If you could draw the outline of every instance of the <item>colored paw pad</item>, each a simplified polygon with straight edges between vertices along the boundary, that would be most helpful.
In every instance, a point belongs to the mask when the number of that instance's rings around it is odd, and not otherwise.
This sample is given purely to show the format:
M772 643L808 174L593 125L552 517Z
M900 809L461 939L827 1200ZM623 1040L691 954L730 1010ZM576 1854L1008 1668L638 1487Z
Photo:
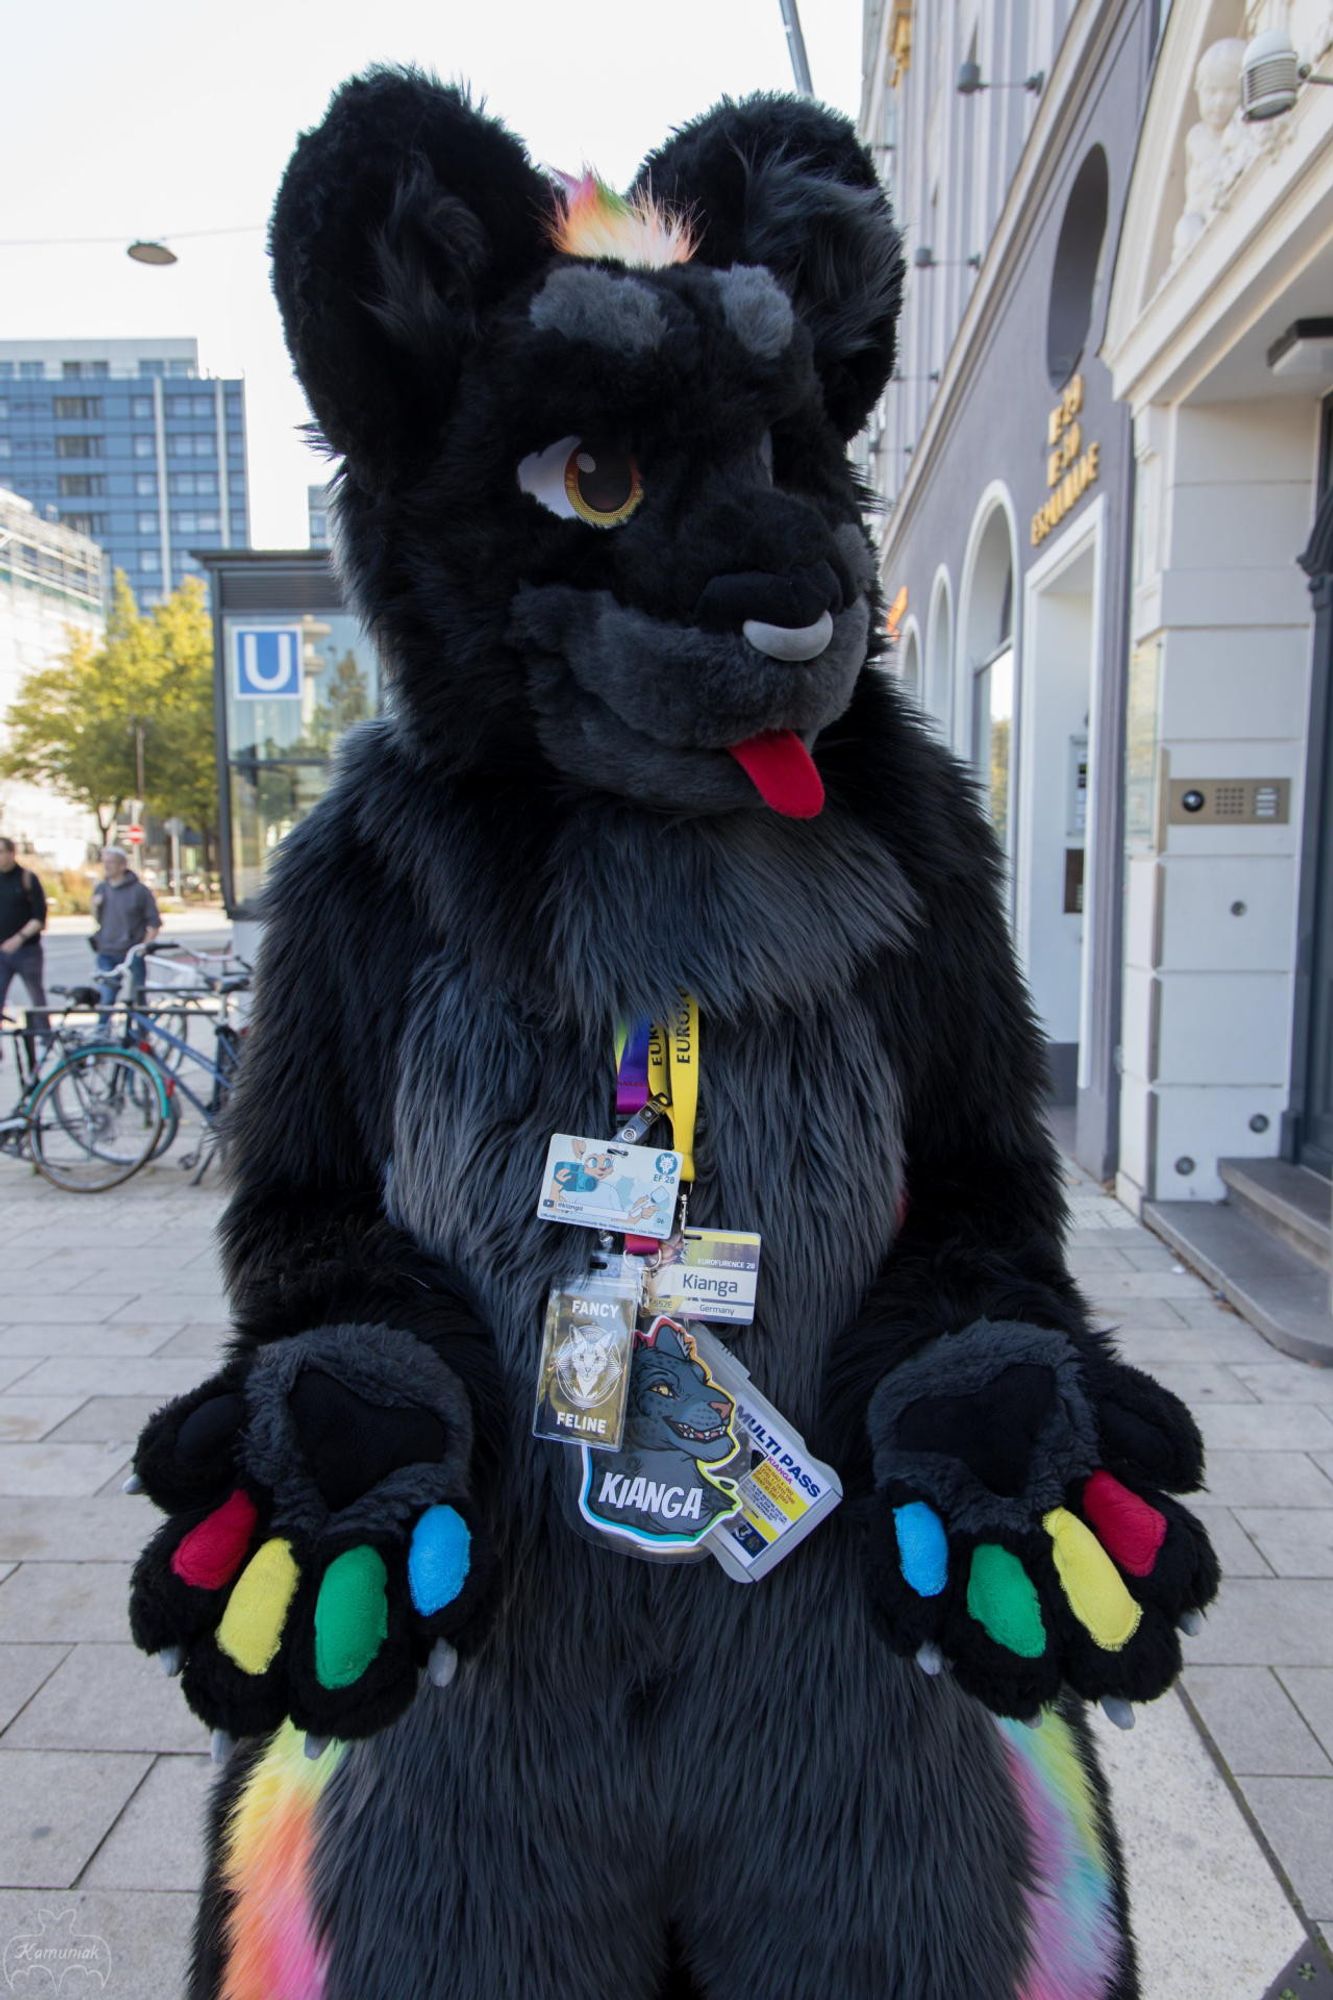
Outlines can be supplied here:
M1087 1480L1082 1497L1087 1523L1064 1508L1051 1509L1043 1518L1056 1575L1071 1611L1102 1650L1119 1651L1132 1639L1142 1619L1142 1608L1126 1586L1120 1571L1143 1578L1152 1572L1167 1532L1166 1517L1101 1469ZM998 1645L1023 1658L1038 1658L1045 1651L1047 1636L1038 1591L1016 1554L996 1544L980 1544L971 1552L966 1599L968 1612ZM909 1587L923 1599L940 1595L948 1579L948 1541L942 1520L926 1502L914 1501L893 1509L901 1572Z
M217 1647L246 1675L264 1675L277 1657L301 1573L290 1543L280 1536L266 1540L240 1569L256 1516L253 1506L239 1492L181 1541L171 1566L187 1582L217 1589L241 1569L216 1629ZM316 1594L313 1617L315 1675L320 1685L331 1690L349 1687L361 1678L376 1658L388 1635L388 1573L382 1555L367 1545L345 1549L328 1564ZM408 1554L408 1583L413 1608L423 1617L439 1612L460 1594L471 1567L471 1537L465 1522L454 1508L441 1504L428 1509L416 1523Z

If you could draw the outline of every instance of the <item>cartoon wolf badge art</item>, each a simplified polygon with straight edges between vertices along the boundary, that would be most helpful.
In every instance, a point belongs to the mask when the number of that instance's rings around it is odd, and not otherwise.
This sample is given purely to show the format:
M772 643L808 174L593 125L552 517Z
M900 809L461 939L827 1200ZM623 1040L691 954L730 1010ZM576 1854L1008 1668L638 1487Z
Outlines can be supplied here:
M737 1512L740 1502L733 1483L717 1471L737 1457L738 1443L734 1430L735 1402L700 1360L692 1336L676 1321L662 1314L635 1337L624 1442L616 1454L584 1452L579 1504L582 1519L600 1532L623 1538L646 1550L683 1551L696 1550L716 1522Z

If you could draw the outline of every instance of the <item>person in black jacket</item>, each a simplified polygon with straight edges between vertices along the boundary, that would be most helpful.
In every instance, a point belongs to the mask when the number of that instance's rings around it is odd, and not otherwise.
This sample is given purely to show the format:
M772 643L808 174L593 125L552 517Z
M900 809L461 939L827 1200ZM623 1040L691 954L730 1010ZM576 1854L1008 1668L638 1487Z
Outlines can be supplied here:
M36 1014L34 1025L46 1026L42 937L48 908L41 882L32 871L19 866L14 840L0 835L0 1011L14 975L22 978L28 998L30 1015Z

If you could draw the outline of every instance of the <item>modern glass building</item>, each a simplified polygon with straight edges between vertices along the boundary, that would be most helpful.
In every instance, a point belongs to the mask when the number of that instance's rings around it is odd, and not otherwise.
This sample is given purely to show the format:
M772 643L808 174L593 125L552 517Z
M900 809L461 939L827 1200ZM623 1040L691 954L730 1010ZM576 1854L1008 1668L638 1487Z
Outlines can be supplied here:
M123 568L141 604L155 604L187 576L203 574L191 551L245 546L249 539L244 383L201 375L194 339L0 341L0 482L31 501L40 514L98 542L112 569Z
M327 554L316 550L276 551L240 550L201 557L209 579L215 638L216 727L221 787L220 816L223 891L228 914L242 926L256 917L264 875L280 840L312 809L328 786L332 756L345 730L379 711L381 697L379 663L372 643L344 601ZM248 953L248 938L238 929L238 948Z

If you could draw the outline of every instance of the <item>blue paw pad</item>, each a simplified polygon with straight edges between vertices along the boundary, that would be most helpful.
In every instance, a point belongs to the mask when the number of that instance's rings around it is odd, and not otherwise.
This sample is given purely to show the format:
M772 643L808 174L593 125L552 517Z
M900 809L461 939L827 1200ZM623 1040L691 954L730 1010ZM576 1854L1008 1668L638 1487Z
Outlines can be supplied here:
M947 1541L943 1525L934 1510L924 1502L916 1501L894 1508L894 1522L903 1576L910 1587L921 1597L934 1597L944 1589L948 1571Z
M421 1616L431 1616L459 1596L469 1572L471 1555L470 1531L460 1514L450 1505L437 1505L428 1509L419 1519L413 1532L408 1558L408 1582L413 1605Z

